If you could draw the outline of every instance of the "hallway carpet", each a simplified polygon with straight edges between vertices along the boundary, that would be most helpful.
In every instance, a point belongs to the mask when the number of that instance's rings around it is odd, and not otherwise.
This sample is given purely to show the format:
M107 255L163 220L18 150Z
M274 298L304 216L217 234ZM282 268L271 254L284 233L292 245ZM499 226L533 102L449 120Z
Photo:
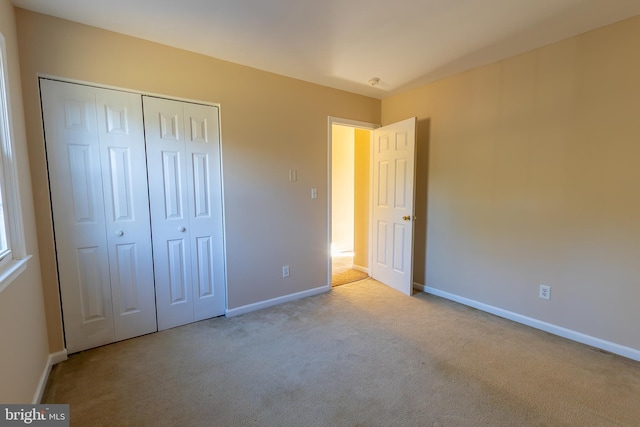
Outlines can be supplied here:
M423 293L409 298L370 279L334 288L331 292L232 318L216 318L78 353L52 368L43 403L70 403L71 426L495 426L640 426L640 364Z
M332 274L332 285L333 287L342 285L354 282L365 279L369 277L367 273L357 270L353 269L349 269L339 273Z
M351 255L334 255L332 258L332 285L333 287L342 285L365 279L365 278L369 277L367 273L353 268L353 263L354 257Z

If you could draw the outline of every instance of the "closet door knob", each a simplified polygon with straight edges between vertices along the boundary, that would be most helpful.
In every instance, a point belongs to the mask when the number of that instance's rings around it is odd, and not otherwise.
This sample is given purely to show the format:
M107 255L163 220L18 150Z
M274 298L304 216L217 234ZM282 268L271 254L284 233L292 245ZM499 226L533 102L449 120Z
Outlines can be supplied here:
M124 235L124 231L120 230L119 229L116 233L116 234L118 237L122 237Z
M181 232L185 232L186 230L187 229L183 226L181 227L180 227L177 229Z

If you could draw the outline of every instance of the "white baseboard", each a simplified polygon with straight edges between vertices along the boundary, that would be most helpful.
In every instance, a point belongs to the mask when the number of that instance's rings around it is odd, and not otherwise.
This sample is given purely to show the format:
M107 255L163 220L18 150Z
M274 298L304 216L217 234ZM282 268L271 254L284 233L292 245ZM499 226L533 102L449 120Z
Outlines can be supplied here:
M568 339L613 353L633 360L640 361L640 350L614 343L559 326L513 312L453 294L417 283L414 283L414 288L452 301L457 302L500 317L538 329Z
M355 270L363 272L369 274L369 270L368 268L353 264L352 267Z
M227 309L225 313L227 318L266 308L284 303L316 295L330 291L332 286L326 285L320 287L271 299L231 309Z
M50 357L52 361L52 365L54 365L67 360L68 356L67 355L67 351L65 348L64 350L54 353L49 356Z
M63 361L67 359L67 353L66 349L55 353L49 354L47 361L42 373L35 393L32 402L34 404L40 404L48 379L52 366Z

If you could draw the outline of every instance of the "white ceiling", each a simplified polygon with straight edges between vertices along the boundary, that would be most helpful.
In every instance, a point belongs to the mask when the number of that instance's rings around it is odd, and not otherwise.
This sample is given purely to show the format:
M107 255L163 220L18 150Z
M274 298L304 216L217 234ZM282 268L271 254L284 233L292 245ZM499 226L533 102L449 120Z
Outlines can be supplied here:
M640 0L323 0L12 0L16 6L180 48L263 70L373 97L382 98L428 82L501 59L640 14ZM373 77L380 77L380 86L372 87L366 82Z

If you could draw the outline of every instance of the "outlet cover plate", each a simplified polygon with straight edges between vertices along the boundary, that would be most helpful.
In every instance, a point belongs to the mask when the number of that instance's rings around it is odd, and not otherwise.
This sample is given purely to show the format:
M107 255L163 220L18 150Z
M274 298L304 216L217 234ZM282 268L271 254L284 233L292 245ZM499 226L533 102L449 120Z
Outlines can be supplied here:
M540 285L539 290L539 298L549 300L550 298L550 286L544 285Z

